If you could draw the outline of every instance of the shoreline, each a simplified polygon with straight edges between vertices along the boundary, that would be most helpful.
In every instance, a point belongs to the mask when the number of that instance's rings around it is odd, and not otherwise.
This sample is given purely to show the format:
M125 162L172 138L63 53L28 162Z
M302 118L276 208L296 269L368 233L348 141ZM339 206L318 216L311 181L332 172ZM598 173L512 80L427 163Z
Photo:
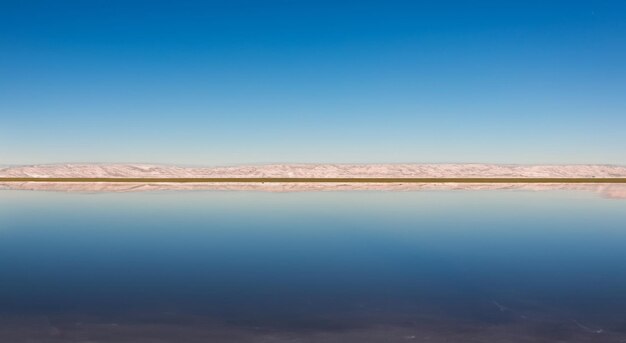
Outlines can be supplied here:
M227 177L205 178L154 178L150 177L140 178L109 177L105 178L96 177L82 178L40 177L0 177L0 182L16 182L77 183L96 183L100 182L113 183L466 183L483 184L506 183L554 183L563 184L580 183L609 184L613 183L618 184L626 183L626 178L622 177L610 178L533 178L517 177L513 178L499 177L470 177L466 178L460 177L408 178L379 178L373 177L365 178L361 177L347 178L343 177L339 178L330 177L318 178L262 177Z

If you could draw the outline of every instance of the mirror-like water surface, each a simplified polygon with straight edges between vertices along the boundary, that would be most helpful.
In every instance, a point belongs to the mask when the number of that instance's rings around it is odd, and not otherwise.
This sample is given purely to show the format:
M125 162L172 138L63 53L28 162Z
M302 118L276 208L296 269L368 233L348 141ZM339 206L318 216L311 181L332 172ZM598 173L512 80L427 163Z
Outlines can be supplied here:
M330 192L326 193L178 192L122 194L72 194L2 190L0 194L0 341L5 342L494 342L626 342L626 201L601 199L593 195L573 192Z

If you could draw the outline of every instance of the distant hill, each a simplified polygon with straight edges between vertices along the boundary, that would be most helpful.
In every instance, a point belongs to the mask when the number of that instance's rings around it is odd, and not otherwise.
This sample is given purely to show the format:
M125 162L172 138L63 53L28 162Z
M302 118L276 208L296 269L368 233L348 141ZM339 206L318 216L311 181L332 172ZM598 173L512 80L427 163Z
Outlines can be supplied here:
M226 177L283 177L314 178L335 177L339 178L360 177L414 178L458 177L481 177L558 178L594 178L626 177L626 167L611 165L512 165L490 164L285 164L218 167L185 167L161 165L135 164L54 164L11 167L0 169L0 177L81 178L207 178Z

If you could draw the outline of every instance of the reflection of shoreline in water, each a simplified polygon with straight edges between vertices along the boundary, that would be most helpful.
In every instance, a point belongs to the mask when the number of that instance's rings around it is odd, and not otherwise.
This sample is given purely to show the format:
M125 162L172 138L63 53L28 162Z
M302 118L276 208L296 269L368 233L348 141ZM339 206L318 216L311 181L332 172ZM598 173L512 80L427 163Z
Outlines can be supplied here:
M156 191L248 191L281 192L341 191L420 191L443 190L465 190L469 191L492 190L552 191L556 190L571 191L584 191L596 193L606 198L617 199L626 199L626 184L562 184L543 184L503 183L494 184L482 183L478 184L464 183L314 183L228 183L224 182L216 183L121 183L99 182L90 183L80 182L6 182L0 184L0 189L69 192L133 192Z

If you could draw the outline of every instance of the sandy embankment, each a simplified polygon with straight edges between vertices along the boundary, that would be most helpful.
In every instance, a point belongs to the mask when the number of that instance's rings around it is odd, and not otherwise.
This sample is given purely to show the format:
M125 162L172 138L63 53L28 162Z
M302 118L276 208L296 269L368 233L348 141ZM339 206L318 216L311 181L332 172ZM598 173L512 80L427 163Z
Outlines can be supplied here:
M483 164L384 164L368 165L346 164L296 164L198 168L137 164L65 164L63 165L40 165L4 168L0 170L0 177L73 178L233 178L241 177L256 178L274 178L278 177L303 178L519 178L626 178L626 167L607 165L505 165ZM109 183L105 182L89 183L55 182L0 182L0 188L5 189L40 190L74 192L126 192L172 190L230 190L284 192L309 191L342 191L365 190L388 191L453 190L519 190L536 191L559 190L578 190L594 192L608 198L626 198L626 184L516 184L500 183L496 184L446 183L282 183L165 183Z

